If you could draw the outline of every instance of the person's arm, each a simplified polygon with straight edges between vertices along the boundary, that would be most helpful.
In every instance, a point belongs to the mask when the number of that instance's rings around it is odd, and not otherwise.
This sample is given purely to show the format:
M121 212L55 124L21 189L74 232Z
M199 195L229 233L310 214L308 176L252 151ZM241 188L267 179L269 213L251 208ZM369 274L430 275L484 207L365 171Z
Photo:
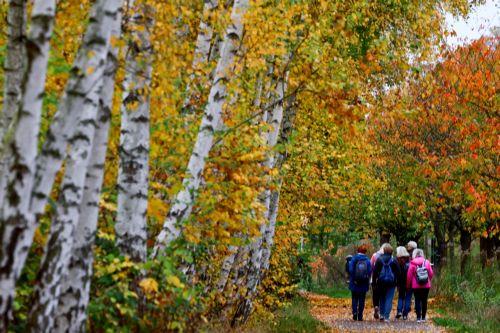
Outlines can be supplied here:
M369 275L373 274L372 273L372 266L370 260L367 260L368 274Z
M354 259L352 258L349 262L348 271L350 276L352 277L354 270Z
M378 259L375 263L373 273L373 283L377 284L376 283L380 272L380 262Z
M415 265L411 265L410 263L410 266L408 270L407 275L406 287L407 289L411 289L412 279L415 269Z

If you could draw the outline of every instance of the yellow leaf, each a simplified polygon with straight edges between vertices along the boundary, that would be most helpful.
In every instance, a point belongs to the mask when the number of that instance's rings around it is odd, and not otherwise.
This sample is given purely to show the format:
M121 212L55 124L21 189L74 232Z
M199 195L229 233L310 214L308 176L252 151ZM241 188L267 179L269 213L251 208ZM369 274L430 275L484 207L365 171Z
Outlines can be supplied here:
M167 282L174 286L178 288L184 288L184 285L177 276L173 275L172 275L168 277L167 278Z
M146 278L142 280L141 280L139 284L139 286L143 289L146 294L149 294L154 293L158 291L158 285L157 281L152 278Z

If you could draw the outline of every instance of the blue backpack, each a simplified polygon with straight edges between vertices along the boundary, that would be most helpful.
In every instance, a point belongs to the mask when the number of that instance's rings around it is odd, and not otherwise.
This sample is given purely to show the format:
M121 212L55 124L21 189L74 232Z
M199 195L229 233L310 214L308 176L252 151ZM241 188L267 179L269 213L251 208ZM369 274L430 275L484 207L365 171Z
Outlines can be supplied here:
M386 285L390 285L395 283L395 277L393 272L390 266L394 259L390 258L386 263L382 258L381 261L383 265L383 266L377 281L378 283Z
M358 260L354 262L354 283L357 284L363 284L368 282L369 280L368 267L368 260L366 259L358 259Z

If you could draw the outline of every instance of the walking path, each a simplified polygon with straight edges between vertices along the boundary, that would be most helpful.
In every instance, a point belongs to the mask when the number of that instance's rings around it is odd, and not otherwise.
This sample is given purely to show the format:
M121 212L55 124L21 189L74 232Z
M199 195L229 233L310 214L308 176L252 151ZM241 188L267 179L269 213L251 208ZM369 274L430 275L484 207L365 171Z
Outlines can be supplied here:
M435 326L431 318L437 315L432 310L432 298L429 303L428 319L426 323L416 323L415 318L415 314L411 312L409 320L394 320L395 310L395 303L391 315L392 318L390 323L381 322L373 318L373 308L371 304L371 300L367 297L365 312L365 320L361 322L352 320L351 307L351 300L347 298L333 298L326 296L305 292L301 294L307 298L311 306L311 314L329 328L328 332L425 332L447 332L443 328Z

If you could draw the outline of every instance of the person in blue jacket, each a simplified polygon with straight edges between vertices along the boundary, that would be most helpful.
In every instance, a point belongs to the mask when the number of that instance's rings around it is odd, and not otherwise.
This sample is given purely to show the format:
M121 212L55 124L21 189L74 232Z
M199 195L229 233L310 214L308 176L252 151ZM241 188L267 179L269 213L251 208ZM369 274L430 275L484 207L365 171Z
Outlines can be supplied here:
M370 260L366 255L367 249L367 245L360 245L357 250L358 253L355 255L349 263L349 276L350 274L349 289L351 290L352 300L352 308L353 320L358 321L363 321L363 310L364 312L366 294L369 288L369 285L372 268L371 267Z

